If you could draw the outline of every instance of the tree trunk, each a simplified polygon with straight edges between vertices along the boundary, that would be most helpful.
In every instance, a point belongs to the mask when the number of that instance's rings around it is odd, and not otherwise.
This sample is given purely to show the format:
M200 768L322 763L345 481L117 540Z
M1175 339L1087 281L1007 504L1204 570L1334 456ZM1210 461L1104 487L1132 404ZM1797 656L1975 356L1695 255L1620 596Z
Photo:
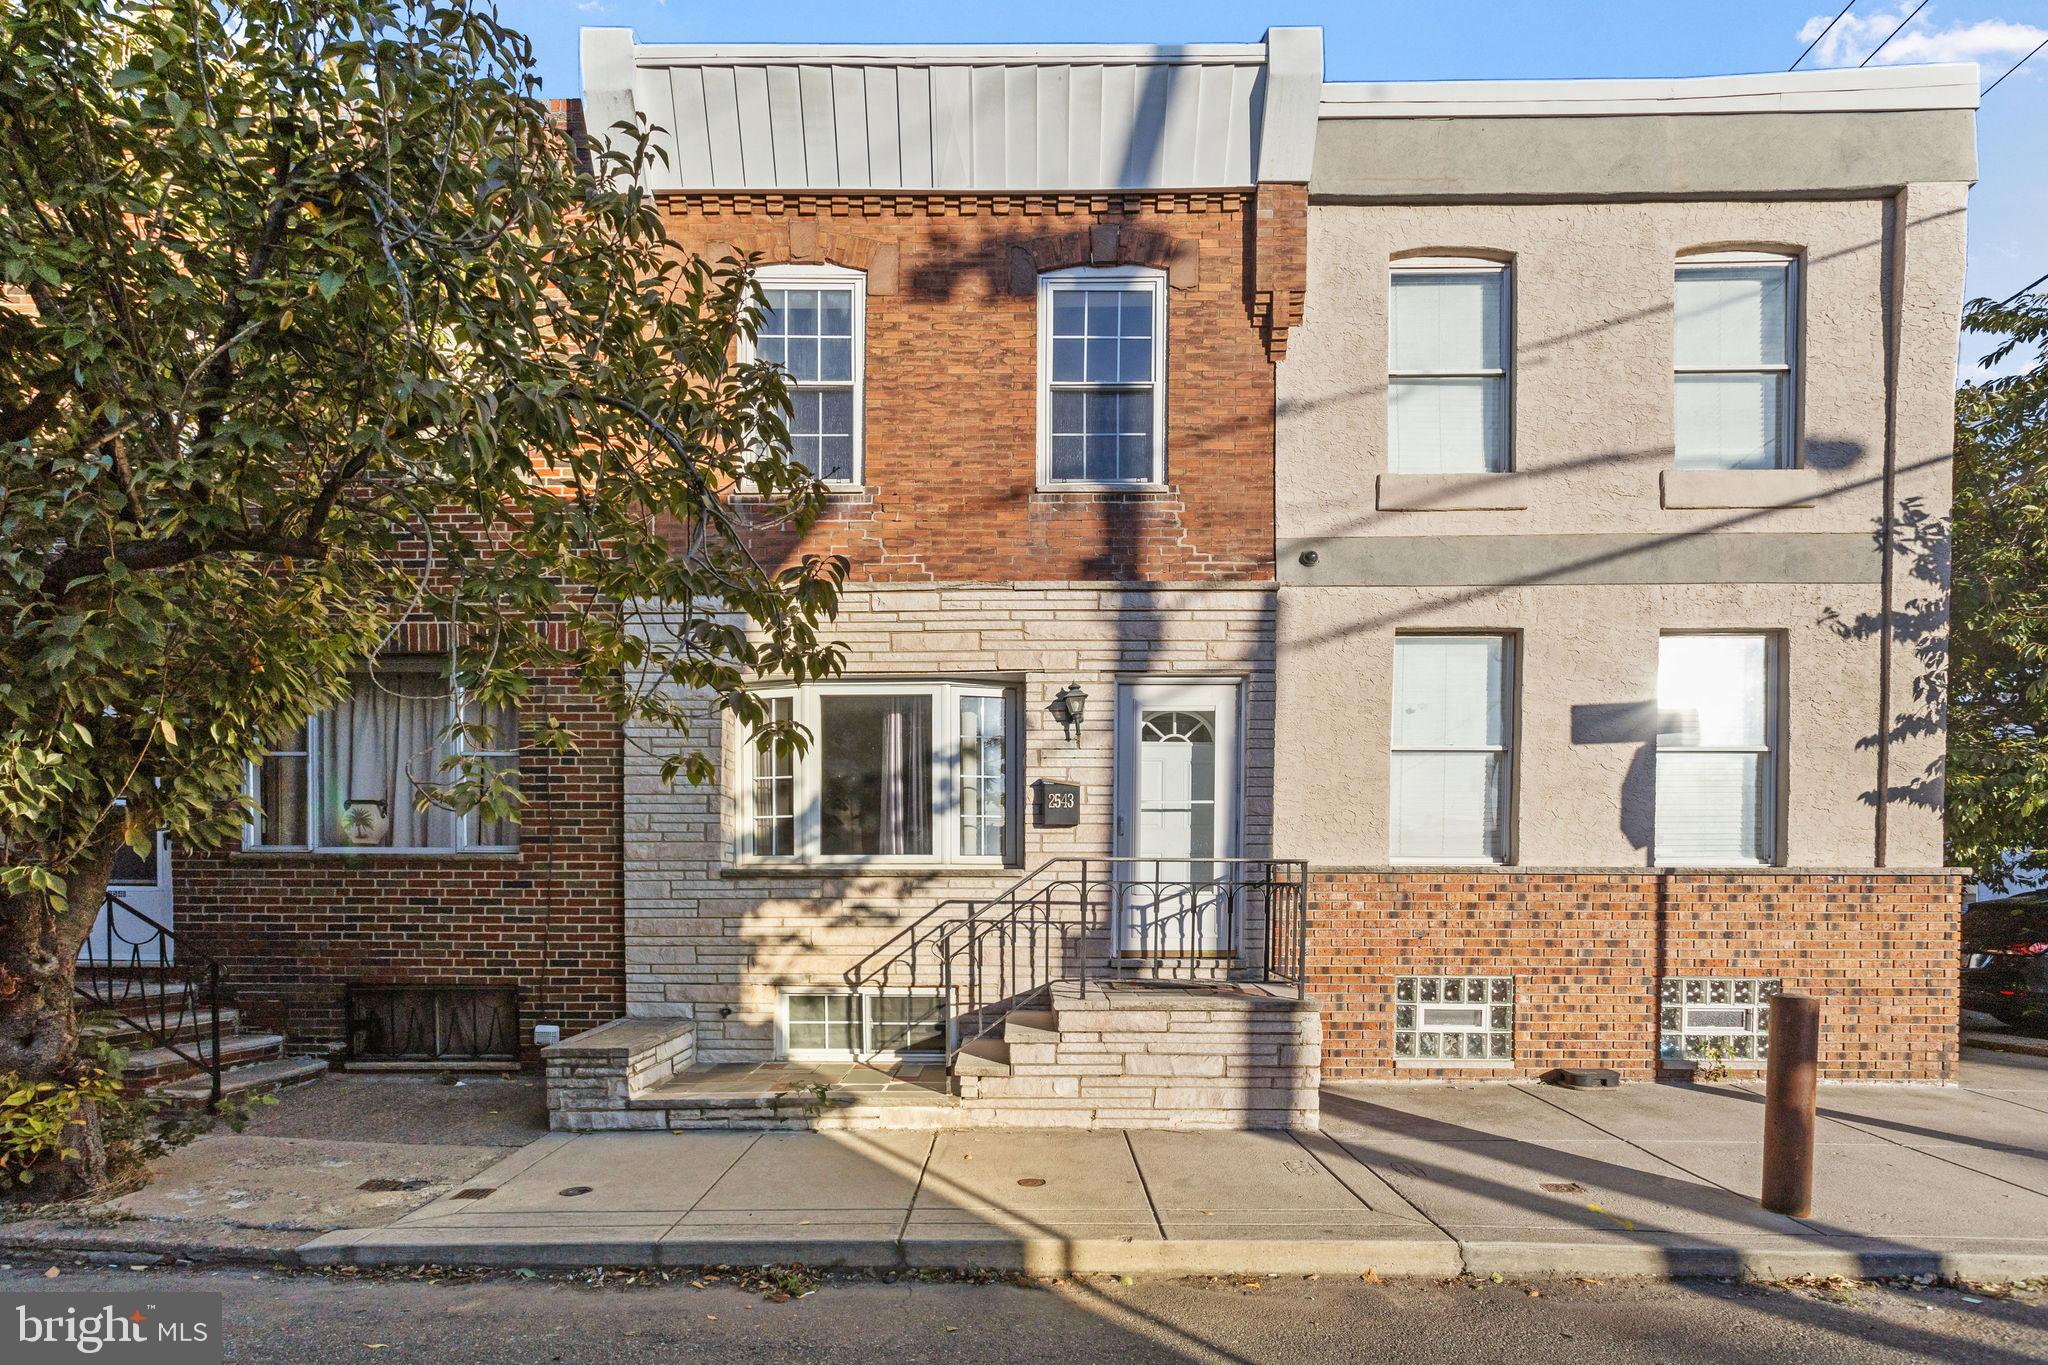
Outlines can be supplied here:
M78 954L102 907L119 842L115 838L98 844L74 866L67 880L67 904L60 912L39 891L7 896L0 903L0 1074L13 1073L28 1081L72 1082L77 1074L79 1038L74 991ZM77 1194L102 1183L106 1176L106 1154L97 1107L83 1104L65 1142L78 1156L57 1167L39 1167L34 1184L20 1191L40 1201Z

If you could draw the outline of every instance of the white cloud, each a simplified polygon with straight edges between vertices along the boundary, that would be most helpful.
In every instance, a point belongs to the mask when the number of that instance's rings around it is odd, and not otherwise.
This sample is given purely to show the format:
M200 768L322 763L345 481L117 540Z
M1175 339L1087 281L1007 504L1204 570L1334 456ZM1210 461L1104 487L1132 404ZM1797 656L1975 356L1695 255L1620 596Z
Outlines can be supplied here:
M1994 19L1938 27L1934 6L1928 6L1874 58L1872 65L1977 61L1981 63L2010 62L2018 60L2048 36L2048 31L2030 25ZM1900 3L1888 11L1845 15L1815 48L1810 64L1820 67L1855 66L1901 24L1913 4ZM1810 42L1825 29L1833 12L1809 19L1796 36L1803 43Z

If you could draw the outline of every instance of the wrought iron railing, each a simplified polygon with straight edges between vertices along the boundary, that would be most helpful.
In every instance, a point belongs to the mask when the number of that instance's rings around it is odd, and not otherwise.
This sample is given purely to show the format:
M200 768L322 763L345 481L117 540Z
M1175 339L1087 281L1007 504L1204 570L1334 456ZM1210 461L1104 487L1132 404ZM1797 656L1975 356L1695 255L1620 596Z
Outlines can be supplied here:
M1251 979L1303 986L1307 968L1308 870L1299 860L1232 858L1061 857L1046 861L993 897L944 900L899 932L844 975L854 991L941 991L954 1017L947 1051L991 1033L1008 1013L1048 997L1055 984L1072 983L1085 990L1090 979L1153 980Z
M150 1041L205 1073L210 1079L208 1109L216 1107L222 1095L222 972L218 963L179 943L172 931L115 894L109 893L99 920L82 950L75 978L75 992L91 1009L109 1014Z

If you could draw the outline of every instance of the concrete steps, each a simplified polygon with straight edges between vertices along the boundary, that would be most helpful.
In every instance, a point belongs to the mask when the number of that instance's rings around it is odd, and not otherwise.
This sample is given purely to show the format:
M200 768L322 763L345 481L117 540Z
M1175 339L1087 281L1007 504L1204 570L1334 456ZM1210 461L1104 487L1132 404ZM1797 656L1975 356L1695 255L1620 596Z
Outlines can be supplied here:
M214 1057L214 1016L205 996L183 982L160 982L154 975L86 965L78 972L79 1012L109 1017L85 1029L86 1036L110 1042L128 1052L123 1078L127 1085L175 1103L205 1104L212 1091L206 1064ZM322 1058L287 1056L287 1040L283 1034L251 1029L238 1008L219 1009L219 1052L223 1095L258 1093L317 1076L329 1068Z
M211 1039L211 1016L202 1009L182 1009L174 1007L161 1013L153 1009L144 1014L139 1011L129 1011L147 1019L156 1026L156 1036L178 1043ZM110 1024L83 1029L85 1037L106 1041L130 1051L152 1044L151 1037L126 1020L116 1017ZM237 1009L220 1010L220 1027L224 1038L241 1030L241 1015Z
M293 1084L315 1079L329 1070L326 1060L316 1057L280 1057L228 1068L222 1075L223 1097L265 1093ZM210 1096L210 1080L204 1072L196 1072L187 1078L158 1086L153 1093L162 1098L185 1104L204 1104Z

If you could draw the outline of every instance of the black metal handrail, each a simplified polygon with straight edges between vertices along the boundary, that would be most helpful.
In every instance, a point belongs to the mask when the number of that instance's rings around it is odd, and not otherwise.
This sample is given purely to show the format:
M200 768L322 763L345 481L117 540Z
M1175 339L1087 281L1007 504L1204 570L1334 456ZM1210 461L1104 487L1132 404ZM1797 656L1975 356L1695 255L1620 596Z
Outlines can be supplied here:
M219 963L179 943L171 930L110 891L98 923L85 944L73 983L76 993L94 1009L107 1012L151 1041L209 1075L208 1109L218 1107L223 1084L221 1023L222 971ZM206 1036L211 1047L187 1043L188 1037Z
M1000 892L983 899L953 898L934 906L844 974L854 991L937 988L952 1014L947 1053L994 1030L1009 1012L1048 995L1055 985L1072 982L1085 990L1091 973L1131 978L1116 966L1143 967L1149 980L1195 980L1223 975L1304 986L1307 968L1307 863L1297 860L1250 858L1059 857L1042 863Z

